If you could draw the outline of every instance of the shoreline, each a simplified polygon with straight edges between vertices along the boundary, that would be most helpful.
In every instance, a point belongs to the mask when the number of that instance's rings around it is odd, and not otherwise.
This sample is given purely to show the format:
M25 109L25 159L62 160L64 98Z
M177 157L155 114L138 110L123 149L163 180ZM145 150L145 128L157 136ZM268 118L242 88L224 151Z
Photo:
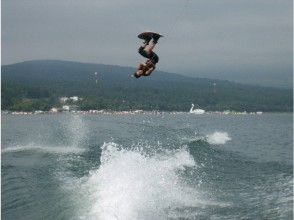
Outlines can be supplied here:
M100 110L78 111L59 111L55 112L49 111L33 111L28 112L22 111L11 111L1 110L1 115L37 115L44 114L42 115L70 114L92 115L137 115L141 114L152 115L164 115L162 114L177 115L183 114L192 115L254 115L273 114L292 113L293 115L293 112L260 112L262 111L254 112L249 112L245 111L243 112L231 111L225 110L227 111L208 111L200 114L180 111L160 111L156 110L150 111L137 110L131 111L120 111L104 110Z

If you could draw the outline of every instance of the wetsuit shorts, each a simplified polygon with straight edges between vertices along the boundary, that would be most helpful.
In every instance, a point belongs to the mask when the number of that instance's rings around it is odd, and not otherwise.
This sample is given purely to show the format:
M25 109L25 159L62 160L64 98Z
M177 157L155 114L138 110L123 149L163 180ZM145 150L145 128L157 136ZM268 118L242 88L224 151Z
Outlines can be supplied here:
M144 49L146 47L141 46L138 51L143 57L150 59L153 64L154 64L158 63L159 59L158 55L152 51L149 55Z

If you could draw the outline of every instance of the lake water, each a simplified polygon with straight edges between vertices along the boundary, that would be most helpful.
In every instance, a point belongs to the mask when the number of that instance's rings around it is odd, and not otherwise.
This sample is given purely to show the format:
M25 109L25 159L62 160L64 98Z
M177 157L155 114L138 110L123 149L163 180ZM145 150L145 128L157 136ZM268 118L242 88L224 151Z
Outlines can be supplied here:
M152 114L118 115L112 114L82 115L70 114L20 115L2 115L2 202L2 220L78 219L127 220L182 219L293 219L293 119L290 113L254 115L194 115L186 113L178 114Z

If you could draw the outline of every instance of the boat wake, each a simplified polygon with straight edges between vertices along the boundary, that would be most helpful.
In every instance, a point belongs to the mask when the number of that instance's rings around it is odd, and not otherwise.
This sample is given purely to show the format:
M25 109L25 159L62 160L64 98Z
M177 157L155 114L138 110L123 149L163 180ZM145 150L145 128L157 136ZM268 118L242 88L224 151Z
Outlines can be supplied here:
M193 137L181 137L182 141L190 143L193 142L202 141L200 142L205 142L211 145L223 145L227 143L227 142L233 140L227 132L217 131L216 131L210 134L205 135L196 133Z
M176 217L180 217L182 212L176 212L187 207L200 207L205 203L200 194L194 186L191 188L183 176L191 168L197 168L197 165L187 148L178 149L158 155L148 156L139 150L125 150L115 143L106 143L102 146L101 163L99 168L91 171L88 176L77 181L76 185L79 186L79 198L81 202L77 205L80 207L80 219L103 219L107 220L118 219L122 220L133 219L164 219Z
M32 145L19 146L15 146L2 149L1 153L4 154L10 153L27 152L41 153L60 154L79 154L85 151L85 149L71 146L44 146L36 145L32 144Z

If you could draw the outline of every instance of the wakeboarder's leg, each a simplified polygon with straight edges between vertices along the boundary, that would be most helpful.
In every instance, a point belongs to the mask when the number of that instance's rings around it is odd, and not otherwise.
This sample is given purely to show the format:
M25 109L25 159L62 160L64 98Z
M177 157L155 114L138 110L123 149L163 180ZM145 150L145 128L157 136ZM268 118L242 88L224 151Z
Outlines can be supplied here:
M153 34L152 38L150 37L146 37L144 40L143 45L141 45L138 51L143 57L150 59L154 62L152 63L157 63L159 59L157 55L153 52L153 50L157 43L160 37L162 37L162 35L157 34ZM153 43L150 43L151 39L153 39L152 42Z
M146 46L144 50L153 64L154 64L158 63L159 59L158 55L157 54L153 52L153 50L157 43L160 37L162 37L162 35L157 34L153 34L152 39L153 37L153 39L152 43L150 43Z
M153 38L151 45L149 42L148 46L147 44L144 50L149 54L150 54L155 47L158 41L161 36L161 35L154 33L152 36L152 40Z
M146 58L149 58L149 52L146 51L149 51L149 49L147 50L145 49L149 46L149 42L150 42L152 38L151 37L149 38L145 38L143 43L139 48L138 50L139 54Z

